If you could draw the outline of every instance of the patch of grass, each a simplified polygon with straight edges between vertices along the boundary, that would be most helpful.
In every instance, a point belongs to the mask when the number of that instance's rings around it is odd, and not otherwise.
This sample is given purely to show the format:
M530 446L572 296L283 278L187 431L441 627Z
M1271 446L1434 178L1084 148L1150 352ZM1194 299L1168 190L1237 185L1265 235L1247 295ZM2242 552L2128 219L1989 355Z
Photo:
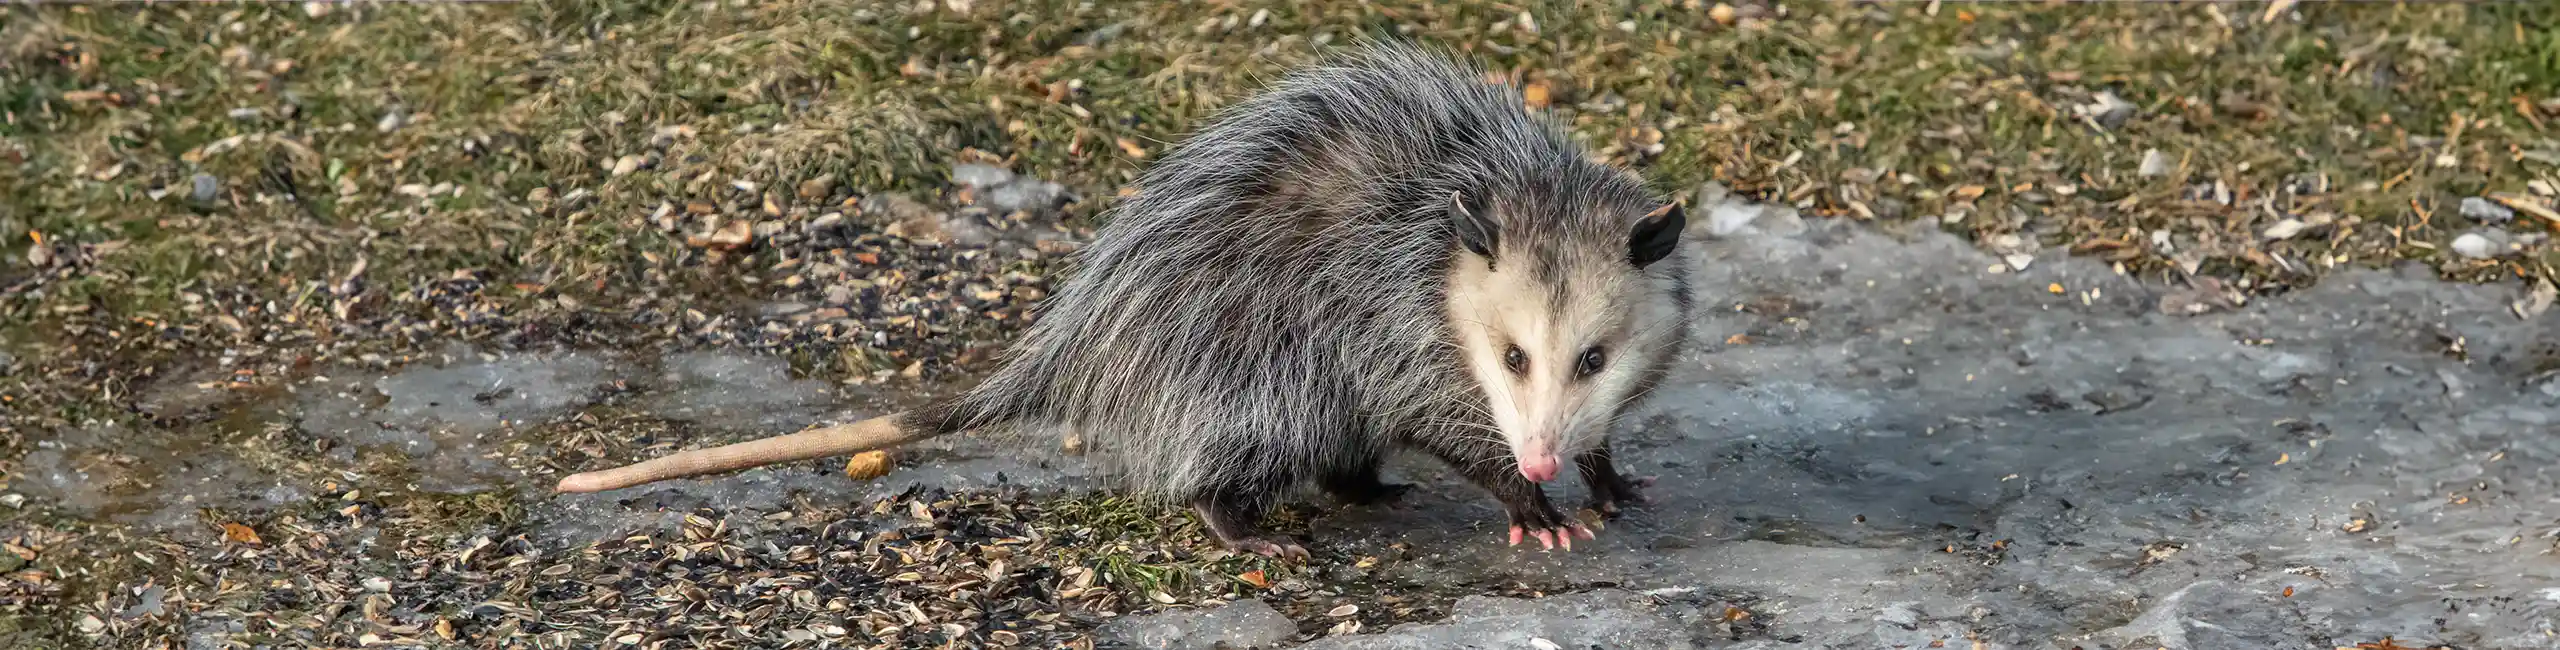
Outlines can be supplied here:
M1920 6L1795 4L1728 28L1685 2L1527 11L1504 6L1318 2L1262 7L1095 5L1055 0L966 12L820 0L758 4L601 1L500 6L393 6L314 13L291 6L17 9L6 34L4 150L12 153L0 230L82 245L117 244L53 291L4 303L21 319L79 303L125 315L185 319L210 286L238 286L271 300L345 273L362 258L377 281L399 289L468 268L601 300L638 288L619 281L643 253L681 259L682 245L637 219L664 201L746 206L822 175L863 191L937 192L962 149L993 152L1021 170L1106 198L1142 165L1120 141L1158 153L1216 110L1317 51L1383 29L1456 49L1520 82L1550 87L1558 116L1611 159L1643 168L1667 192L1712 179L1823 213L1887 219L1940 218L1971 236L2022 234L2051 245L2079 245L2164 229L2205 260L2154 251L2114 252L2136 269L2228 258L2257 281L2294 285L2340 264L2426 258L2460 227L2431 218L2465 197L2552 177L2551 166L2520 154L2554 150L2542 101L2556 97L2554 9L2530 4L2303 7L2304 20L2267 23L2213 6L1967 7L1926 15ZM2181 202L2191 186L2219 182L2241 197L2270 197L2298 174L2328 174L2332 191L2269 209ZM2123 123L2100 129L2076 113L2104 90L2141 108ZM2547 264L2539 252L2506 262L2446 263L2448 273L2481 279L2492 268L2538 276ZM2310 238L2260 247L2256 234L2287 214L2323 222ZM2132 173L2154 148L2180 164L2158 179ZM209 201L189 201L199 174L213 181ZM33 240L13 234L2 252L21 258ZM536 189L582 201L541 206ZM609 173L627 155L644 159L631 174ZM731 269L679 270L711 281Z
M1079 558L1071 559L1096 571L1107 584L1139 598L1158 593L1176 596L1238 592L1249 593L1303 573L1305 566L1252 554L1231 554L1219 548L1193 516L1184 509L1156 505L1108 494L1073 494L1044 502L1036 526L1078 538ZM1282 512L1274 529L1284 531L1292 527ZM1256 586L1241 576L1252 573L1264 583Z

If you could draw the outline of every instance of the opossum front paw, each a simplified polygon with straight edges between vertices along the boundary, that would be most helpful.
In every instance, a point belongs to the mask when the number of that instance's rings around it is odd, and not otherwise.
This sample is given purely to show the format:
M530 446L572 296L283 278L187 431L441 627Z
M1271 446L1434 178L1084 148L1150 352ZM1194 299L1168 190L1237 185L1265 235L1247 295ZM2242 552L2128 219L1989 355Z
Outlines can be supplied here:
M1573 539L1577 536L1585 540L1594 539L1593 533L1583 524L1549 508L1541 508L1530 513L1515 512L1512 516L1512 524L1509 530L1509 544L1516 547L1526 538L1533 538L1539 541L1544 549L1552 550L1560 545L1567 551L1571 551Z

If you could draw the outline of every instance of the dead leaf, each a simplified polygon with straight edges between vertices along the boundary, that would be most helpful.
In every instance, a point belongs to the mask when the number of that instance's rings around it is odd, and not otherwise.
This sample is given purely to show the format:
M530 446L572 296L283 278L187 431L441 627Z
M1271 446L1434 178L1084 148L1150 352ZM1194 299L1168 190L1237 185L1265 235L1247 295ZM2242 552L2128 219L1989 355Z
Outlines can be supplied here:
M1551 101L1550 88L1544 81L1528 83L1523 89L1522 93L1524 104L1530 109L1545 109Z
M251 545L263 545L262 540L256 531L248 526L234 522L227 522L222 525L225 538L233 542Z
M1254 586L1257 588L1265 589L1269 588L1269 583L1263 571L1259 570L1254 570L1238 575L1238 579Z
M1738 18L1737 11L1733 6L1725 3L1717 3L1709 9L1709 17L1720 25L1731 26L1735 24Z
M723 248L739 248L749 243L753 240L752 224L743 220L734 220L724 224L707 238L708 245Z
M1965 185L1956 189L1951 195L1959 201L1971 201L1977 199L1985 193L1986 188L1979 185Z
M1118 138L1116 141L1118 146L1126 153L1133 158L1146 158L1149 152L1133 140L1128 138Z
M2276 21L2279 15L2292 8L2297 0L2273 0L2268 6L2262 16L2262 23L2271 23Z

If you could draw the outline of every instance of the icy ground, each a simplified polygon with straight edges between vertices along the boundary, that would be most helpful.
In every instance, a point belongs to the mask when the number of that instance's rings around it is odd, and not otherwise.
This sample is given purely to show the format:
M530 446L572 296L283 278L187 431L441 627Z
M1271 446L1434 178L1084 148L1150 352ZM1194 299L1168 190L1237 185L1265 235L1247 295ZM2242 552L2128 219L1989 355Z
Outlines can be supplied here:
M1566 554L1503 547L1496 506L1438 466L1416 460L1391 471L1422 485L1400 509L1333 509L1317 521L1315 545L1366 555L1402 542L1412 555L1377 577L1427 585L1576 584L1596 589L1532 599L1468 598L1450 620L1316 640L1304 648L2128 648L2325 650L2393 637L2408 647L2559 648L2560 439L2550 429L2560 412L2560 338L2510 311L2513 288L2440 284L2423 271L2342 273L2307 291L2199 316L2163 314L2158 306L2176 287L2142 286L2093 262L2046 254L2023 269L1934 231L1901 239L1864 227L1724 207L1701 211L1698 276L1703 311L1679 371L1617 438L1622 466L1658 478L1651 500ZM353 446L389 445L419 454L424 487L464 491L495 483L534 483L487 434L514 422L584 409L620 379L649 389L626 407L711 426L772 433L869 415L823 385L788 378L773 359L717 352L635 362L600 353L455 360L378 378L340 377L335 391L301 389L300 419ZM965 439L935 441L928 461L867 485L808 471L759 471L613 494L544 497L529 510L553 542L593 540L682 507L773 507L791 490L847 496L893 490L918 481L961 488L1008 482L1072 487L1090 484L1076 462ZM145 523L172 494L100 494L69 459L107 434L72 431L31 457L33 497ZM1231 631L1242 646L1291 637L1269 609L1167 613L1107 628L1109 638L1144 647L1208 647ZM177 472L183 494L232 499L240 509L295 496L213 464ZM1752 625L1736 627L1722 603L1747 603ZM1567 483L1552 493L1577 504L1582 490Z

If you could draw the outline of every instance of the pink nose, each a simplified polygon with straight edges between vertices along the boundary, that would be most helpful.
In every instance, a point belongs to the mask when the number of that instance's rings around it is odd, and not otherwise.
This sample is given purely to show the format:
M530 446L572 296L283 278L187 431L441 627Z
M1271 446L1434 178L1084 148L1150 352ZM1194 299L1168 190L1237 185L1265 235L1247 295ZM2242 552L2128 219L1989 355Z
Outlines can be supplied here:
M1537 455L1520 457L1519 464L1520 470L1523 476L1534 482L1542 483L1555 479L1559 469L1559 462L1553 454L1539 454Z

